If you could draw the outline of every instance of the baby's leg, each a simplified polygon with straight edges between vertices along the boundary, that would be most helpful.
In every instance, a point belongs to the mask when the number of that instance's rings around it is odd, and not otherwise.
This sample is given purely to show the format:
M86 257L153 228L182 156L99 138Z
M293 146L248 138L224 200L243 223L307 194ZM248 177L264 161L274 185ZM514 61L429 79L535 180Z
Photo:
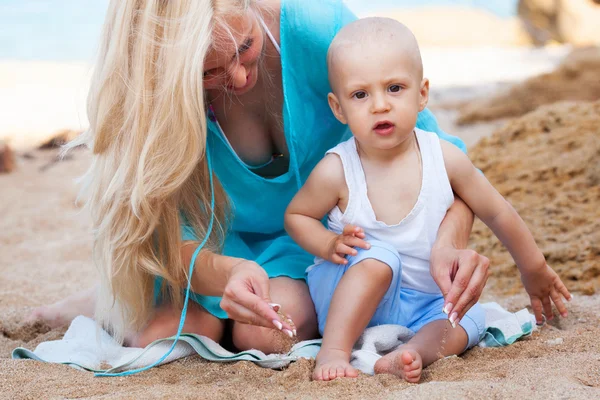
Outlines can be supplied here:
M328 311L321 349L317 356L313 379L318 380L331 380L337 377L355 377L359 374L349 363L351 351L356 341L368 324L389 287L393 276L392 270L386 263L373 259L366 259L349 268L342 277L334 292Z
M422 327L410 341L393 352L381 358L375 365L375 374L384 373L393 374L404 379L409 382L416 383L420 380L422 369L443 357L456 354L461 354L466 348L468 341L468 337L464 328L460 326L453 328L448 320L436 320Z

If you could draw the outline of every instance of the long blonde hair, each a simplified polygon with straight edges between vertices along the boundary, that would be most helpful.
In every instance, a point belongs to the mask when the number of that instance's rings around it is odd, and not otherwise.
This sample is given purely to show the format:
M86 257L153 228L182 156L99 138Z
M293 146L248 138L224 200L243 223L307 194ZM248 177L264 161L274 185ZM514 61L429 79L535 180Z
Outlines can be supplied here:
M93 150L94 157L91 166L83 178L85 197L93 219L94 233L93 257L101 276L101 285L97 300L96 319L105 326L109 326L117 340L122 341L126 331L139 332L152 316L155 276L164 277L173 304L181 306L182 290L188 278L188 266L182 263L180 223L183 217L201 239L205 236L211 211L215 213L216 225L205 248L214 251L221 251L229 207L226 196L221 186L215 181L215 209L211 210L208 166L205 158L207 131L205 103L203 87L203 62L212 42L213 26L225 23L224 18L233 15L244 15L255 0L112 0L106 18L101 46L88 99L89 130L69 147L85 144Z

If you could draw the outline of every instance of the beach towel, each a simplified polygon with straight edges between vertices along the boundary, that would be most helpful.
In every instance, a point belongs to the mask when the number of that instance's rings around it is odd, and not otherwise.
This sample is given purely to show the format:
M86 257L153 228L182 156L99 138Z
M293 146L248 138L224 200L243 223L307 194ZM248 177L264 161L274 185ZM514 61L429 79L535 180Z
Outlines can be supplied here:
M173 343L174 338L159 339L143 349L123 347L119 344L93 320L83 316L75 318L62 339L40 343L33 351L23 348L14 349L12 359L30 359L46 362L66 364L79 369L100 373L115 373L134 370L154 363L166 353ZM235 353L230 352L209 338L193 334L182 334L172 353L159 364L164 364L190 355L197 354L206 360L218 362L249 361L266 368L280 369L301 358L315 358L321 345L321 339L303 341L295 344L287 354L275 354L267 355L257 349ZM395 325L382 325L366 329L357 342L351 357L351 365L367 374L373 374L373 366L377 360L407 341L413 336L413 332L404 327ZM525 309L515 313L508 312L496 303L481 304L486 311L486 332L479 345L483 347L496 347L509 345L518 339L531 334L536 329L535 318Z

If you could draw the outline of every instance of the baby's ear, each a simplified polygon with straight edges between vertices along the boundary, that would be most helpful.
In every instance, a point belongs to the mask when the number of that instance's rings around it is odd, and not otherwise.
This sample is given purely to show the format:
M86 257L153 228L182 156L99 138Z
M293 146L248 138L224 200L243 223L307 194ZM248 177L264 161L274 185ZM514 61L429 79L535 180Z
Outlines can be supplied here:
M328 102L331 109L335 117L343 124L347 124L347 121L342 111L341 106L335 94L331 92L331 93L328 94Z
M420 92L419 111L423 111L426 107L428 102L429 94L429 81L427 78L423 78L422 83L421 81Z

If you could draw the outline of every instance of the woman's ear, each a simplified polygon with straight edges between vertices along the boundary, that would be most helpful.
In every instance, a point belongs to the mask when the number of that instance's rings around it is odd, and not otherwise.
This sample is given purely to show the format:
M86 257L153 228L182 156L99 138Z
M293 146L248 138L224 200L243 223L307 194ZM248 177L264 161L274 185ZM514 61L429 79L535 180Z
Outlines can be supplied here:
M420 88L420 90L419 111L423 111L426 107L428 102L429 94L429 81L427 78L423 78Z
M328 94L328 102L331 109L335 117L343 124L347 124L347 121L342 111L341 106L335 94L331 92L331 93Z

